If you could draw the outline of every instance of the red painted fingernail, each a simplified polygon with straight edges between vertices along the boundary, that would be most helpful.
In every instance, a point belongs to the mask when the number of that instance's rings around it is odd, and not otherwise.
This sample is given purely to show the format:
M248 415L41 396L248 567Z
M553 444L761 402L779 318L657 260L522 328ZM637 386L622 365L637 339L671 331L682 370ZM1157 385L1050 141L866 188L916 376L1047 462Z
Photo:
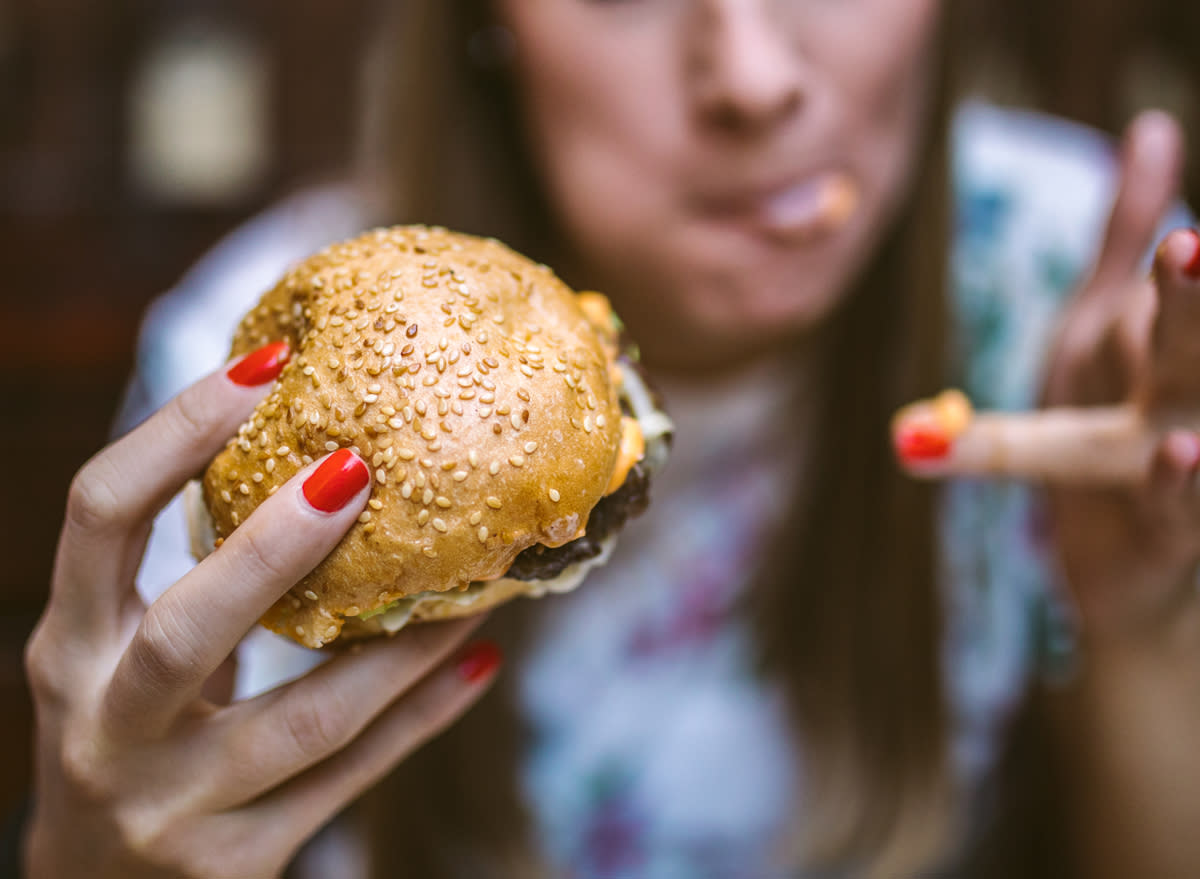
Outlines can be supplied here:
M952 440L943 429L935 424L918 422L900 427L895 437L896 454L906 463L915 463L935 461L946 457L952 446Z
M328 456L305 481L302 488L303 494L310 505L323 512L334 512L341 509L370 482L370 473L364 462L348 449L343 448Z
M273 380L277 377L290 358L290 348L285 340L264 345L247 355L227 370L227 377L237 384L248 387L261 385Z
M477 683L492 675L500 665L502 661L502 654L499 648L493 641L480 641L466 648L462 653L457 663L457 672L460 678L469 683Z
M1194 280L1200 280L1200 234L1193 230L1188 230L1192 238L1194 247L1193 254L1189 261L1183 265L1182 270L1188 277Z

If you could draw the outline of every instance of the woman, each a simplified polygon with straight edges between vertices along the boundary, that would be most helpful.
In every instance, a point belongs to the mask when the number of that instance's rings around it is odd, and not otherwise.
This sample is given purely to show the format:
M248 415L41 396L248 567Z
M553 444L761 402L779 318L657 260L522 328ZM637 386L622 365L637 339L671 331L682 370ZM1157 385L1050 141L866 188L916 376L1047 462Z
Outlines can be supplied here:
M223 547L218 562L164 577L180 558L164 535L152 542L141 585L165 593L144 613L131 588L152 513L224 442L281 363L240 362L203 379L85 467L72 488L49 607L27 651L39 711L38 796L28 835L31 875L277 875L313 833L401 761L355 820L369 825L377 875L772 876L803 867L891 877L950 868L989 823L981 785L997 754L996 734L1030 670L1035 608L1049 606L1026 492L964 483L946 495L940 565L933 494L897 473L886 439L893 408L944 384L950 348L974 397L1008 407L1033 404L1053 311L1098 253L1049 359L1047 402L1093 404L1137 393L1154 405L1191 405L1189 328L1198 240L1184 231L1167 238L1147 286L1142 258L1173 200L1182 147L1171 121L1151 114L1131 128L1105 243L1096 250L1111 173L1090 141L978 107L957 116L953 170L961 220L949 252L948 185L954 6L931 0L875 0L854 4L652 0L428 1L401 5L378 116L392 196L321 192L240 232L150 318L130 414L161 403L198 364L183 345L224 346L226 328L288 260L376 220L433 222L497 236L616 301L679 422L677 450L647 519L590 587L569 599L505 608L491 623L513 666L490 698L456 722L494 677L499 654L489 641L463 648L477 622L428 627L334 660L287 686L219 708L221 665L264 606L325 554L367 501L349 466L332 513L313 503L331 474L301 473L307 491L281 492ZM1161 829L1194 826L1200 795L1153 786L1193 770L1195 602L1185 584L1200 553L1189 485L1200 443L1186 430L1165 439L1144 486L1124 494L1055 493L1055 548L1079 612L1088 669L1051 699L1050 741L1078 745L1060 764L1068 811L1063 840L1083 875L1191 875L1200 859L1191 835ZM951 253L956 311L946 321L945 268ZM414 757L416 745L453 728Z

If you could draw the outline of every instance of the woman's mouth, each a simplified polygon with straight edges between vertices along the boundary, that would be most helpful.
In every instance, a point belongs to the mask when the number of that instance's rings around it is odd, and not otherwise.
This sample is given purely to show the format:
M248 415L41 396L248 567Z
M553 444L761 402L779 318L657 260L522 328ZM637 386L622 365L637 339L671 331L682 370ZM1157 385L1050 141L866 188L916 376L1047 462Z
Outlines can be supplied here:
M850 175L840 171L828 171L786 184L754 190L734 191L701 201L702 213L710 218L743 226L756 233L783 243L799 243L815 239L837 231L851 219L859 204L859 187Z

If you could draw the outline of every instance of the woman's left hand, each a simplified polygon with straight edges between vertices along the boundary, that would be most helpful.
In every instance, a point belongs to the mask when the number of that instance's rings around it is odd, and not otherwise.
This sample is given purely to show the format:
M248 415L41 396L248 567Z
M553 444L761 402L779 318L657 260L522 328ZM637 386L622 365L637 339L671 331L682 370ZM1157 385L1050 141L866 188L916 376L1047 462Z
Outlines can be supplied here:
M1200 238L1191 229L1172 232L1159 244L1149 278L1144 263L1163 218L1176 200L1183 157L1182 137L1174 120L1162 113L1145 113L1127 131L1122 152L1119 188L1096 267L1067 310L1049 365L1044 401L1047 406L1095 407L1122 402L1150 426L1163 421L1200 426ZM1194 630L1200 622L1200 602L1195 601L1195 574L1200 555L1200 433L1177 425L1156 435L1142 480L1126 487L1051 487L1050 497L1059 559L1076 599L1088 643L1159 641L1168 629L1177 629L1186 617Z

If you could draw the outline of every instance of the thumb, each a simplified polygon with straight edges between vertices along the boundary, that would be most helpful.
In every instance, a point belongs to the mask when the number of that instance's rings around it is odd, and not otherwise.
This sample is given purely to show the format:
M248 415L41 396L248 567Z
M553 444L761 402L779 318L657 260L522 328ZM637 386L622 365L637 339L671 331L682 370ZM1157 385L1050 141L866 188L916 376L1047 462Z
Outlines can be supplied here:
M1126 129L1121 151L1118 187L1095 272L1093 290L1119 292L1125 282L1144 274L1144 259L1154 244L1159 224L1177 197L1181 178L1184 148L1182 131L1174 118L1165 112L1151 110L1139 114Z

